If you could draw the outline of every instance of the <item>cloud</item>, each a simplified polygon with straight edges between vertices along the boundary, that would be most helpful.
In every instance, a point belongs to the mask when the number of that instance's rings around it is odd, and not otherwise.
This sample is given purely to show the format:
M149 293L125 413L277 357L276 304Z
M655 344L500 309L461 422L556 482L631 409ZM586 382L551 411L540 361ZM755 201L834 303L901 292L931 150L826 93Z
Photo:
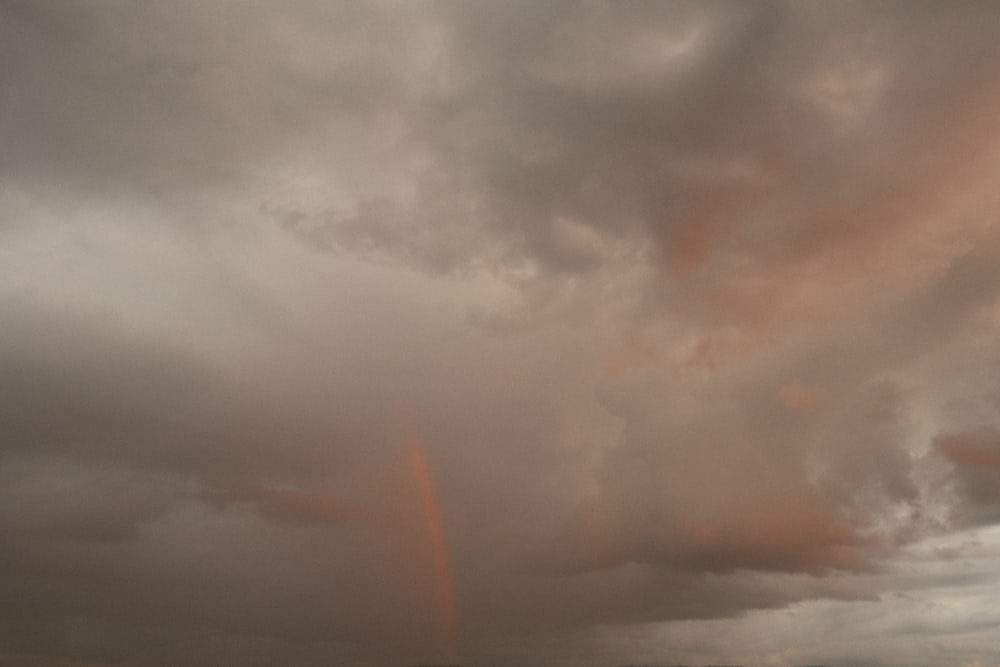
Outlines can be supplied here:
M998 456L1000 441L996 429L991 426L964 432L942 434L934 440L934 452L953 464L953 475L958 488L959 500L957 511L962 521L977 525L990 525L995 523L1000 499L1000 460Z
M354 517L359 513L357 509L322 494L304 492L280 488L238 486L232 489L212 489L202 492L198 497L213 505L224 509L235 503L247 503L263 518L279 522L325 523L338 523Z
M901 664L946 656L951 629L971 641L962 662L991 662L976 591L988 588L975 547L934 542L995 524L998 260L996 10L988 4L819 6L787 3L329 5L305 1L279 6L266 3L79 4L8 2L0 10L1 83L10 101L0 121L0 530L0 647L12 664L400 664L426 661L488 663L704 662ZM918 654L905 641L928 622L935 648ZM902 620L880 636L871 628L886 607ZM919 560L921 544L944 549Z
M405 13L303 4L289 14L255 2L234 13L231 6L205 7L192 2L166 10L149 6L105 3L68 8L52 3L11 2L4 5L4 59L12 64L4 73L3 84L11 94L1 129L5 138L4 175L12 185L44 189L54 185L57 194L103 191L120 198L170 196L180 191L207 188L253 171L252 163L309 144L328 131L330 118L343 126L333 129L334 151L345 147L337 140L374 130L364 121L400 95L404 70L392 51L366 48L368 37L406 44ZM355 149L367 148L362 138Z
M956 434L942 437L936 443L937 449L948 459L959 466L980 468L993 472L1000 471L1000 453L997 449L997 440L1000 435L992 428L984 428L970 433Z

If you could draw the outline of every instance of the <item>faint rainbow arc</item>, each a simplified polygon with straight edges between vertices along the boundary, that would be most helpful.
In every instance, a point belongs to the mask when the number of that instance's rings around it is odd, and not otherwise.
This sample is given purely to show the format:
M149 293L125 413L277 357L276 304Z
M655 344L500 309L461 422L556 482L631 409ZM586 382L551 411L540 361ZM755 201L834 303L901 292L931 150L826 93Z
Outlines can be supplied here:
M453 655L458 651L458 618L456 597L446 530L436 485L425 448L419 438L411 437L409 441L409 454L411 469L417 484L432 548L435 571L437 603L443 637L448 651Z

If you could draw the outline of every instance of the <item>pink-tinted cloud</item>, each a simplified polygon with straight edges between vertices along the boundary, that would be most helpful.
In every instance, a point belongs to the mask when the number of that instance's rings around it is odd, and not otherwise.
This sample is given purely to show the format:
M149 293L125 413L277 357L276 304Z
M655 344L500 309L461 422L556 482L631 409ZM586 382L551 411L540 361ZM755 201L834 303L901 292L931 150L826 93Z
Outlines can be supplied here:
M980 648L991 617L976 597L990 579L976 552L947 546L1000 522L997 446L1000 157L998 11L987 3L912 4L690 3L611 5L548 2L353 6L337 3L177 2L161 6L10 1L0 5L0 149L0 602L0 650L9 661L105 665L398 665L420 662L580 665L739 659L751 664L940 664L949 626ZM871 607L883 603L905 620L873 638ZM928 610L952 601L964 600L954 623ZM753 649L733 649L719 628L729 628ZM996 652L955 652L990 665ZM913 633L927 617L934 635Z

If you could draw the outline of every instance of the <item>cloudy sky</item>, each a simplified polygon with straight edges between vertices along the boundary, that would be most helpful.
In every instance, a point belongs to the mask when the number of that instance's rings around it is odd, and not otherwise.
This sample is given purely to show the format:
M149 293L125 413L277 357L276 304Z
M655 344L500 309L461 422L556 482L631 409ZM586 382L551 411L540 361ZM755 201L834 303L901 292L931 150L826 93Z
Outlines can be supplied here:
M628 663L933 667L1000 666L1000 4L992 2L435 2L0 0L0 663L5 667L393 667L430 661L508 667L606 667Z

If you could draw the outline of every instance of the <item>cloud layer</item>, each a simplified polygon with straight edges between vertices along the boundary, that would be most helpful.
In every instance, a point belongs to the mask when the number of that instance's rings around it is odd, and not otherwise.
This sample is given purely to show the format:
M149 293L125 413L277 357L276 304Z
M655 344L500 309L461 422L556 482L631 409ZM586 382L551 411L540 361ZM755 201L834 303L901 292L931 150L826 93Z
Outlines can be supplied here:
M20 666L409 664L428 661L585 665L647 661L1000 665L987 637L1000 488L998 397L1000 262L996 179L1000 170L1000 12L990 4L593 3L427 4L10 2L0 5L0 532L0 663ZM906 619L873 636L880 613ZM948 633L964 633L967 648L947 647Z

